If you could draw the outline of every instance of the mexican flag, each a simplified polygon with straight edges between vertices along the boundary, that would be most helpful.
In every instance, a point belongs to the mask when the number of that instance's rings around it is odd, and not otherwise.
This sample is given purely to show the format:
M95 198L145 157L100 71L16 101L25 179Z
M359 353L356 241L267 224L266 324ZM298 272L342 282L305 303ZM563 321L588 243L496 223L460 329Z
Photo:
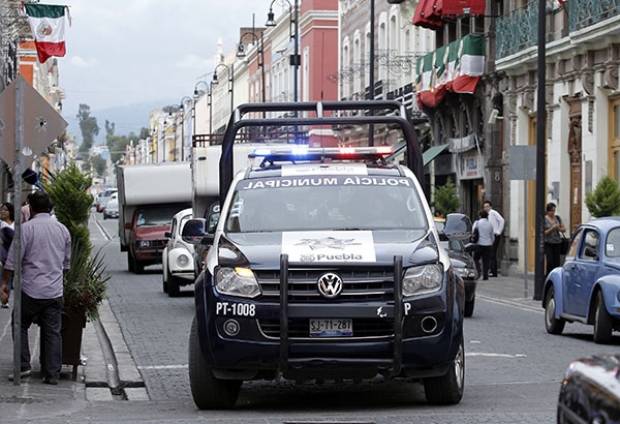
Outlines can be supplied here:
M39 62L44 63L48 58L53 56L62 57L66 55L65 40L65 18L66 6L60 5L34 4L28 2L24 7L33 35L38 56Z
M484 73L485 67L485 48L483 35L469 35L440 48L420 58L417 64L417 91L418 103L423 107L436 108L448 92L463 94L473 94L481 77Z

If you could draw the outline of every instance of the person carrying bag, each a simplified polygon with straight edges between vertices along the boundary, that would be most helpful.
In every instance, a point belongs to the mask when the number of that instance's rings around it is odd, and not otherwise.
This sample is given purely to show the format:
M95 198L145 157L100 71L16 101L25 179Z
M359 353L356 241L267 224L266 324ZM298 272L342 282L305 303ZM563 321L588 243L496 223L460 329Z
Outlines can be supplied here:
M568 241L564 235L565 228L560 217L555 214L556 210L556 205L553 203L548 203L546 207L546 211L544 223L544 248L546 263L546 276L555 268L561 266L561 255L566 253L568 249Z

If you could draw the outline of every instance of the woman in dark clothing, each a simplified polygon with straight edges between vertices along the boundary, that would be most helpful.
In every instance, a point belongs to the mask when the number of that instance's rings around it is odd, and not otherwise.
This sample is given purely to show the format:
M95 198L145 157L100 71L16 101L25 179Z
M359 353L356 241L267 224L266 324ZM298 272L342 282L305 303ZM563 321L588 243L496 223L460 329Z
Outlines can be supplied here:
M546 261L546 276L555 268L561 266L561 247L563 242L561 233L565 232L565 228L560 217L555 214L556 210L556 206L553 202L546 205L546 213L544 221L544 249Z

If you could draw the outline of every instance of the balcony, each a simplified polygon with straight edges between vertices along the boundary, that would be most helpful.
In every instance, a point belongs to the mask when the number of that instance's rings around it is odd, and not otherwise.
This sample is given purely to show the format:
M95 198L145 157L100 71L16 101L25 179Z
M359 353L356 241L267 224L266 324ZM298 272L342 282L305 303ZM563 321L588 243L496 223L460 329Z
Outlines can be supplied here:
M536 44L538 27L537 10L537 1L530 1L526 7L512 11L510 14L497 19L496 26L496 58L500 59L518 52L535 45Z
M620 13L620 0L581 0L577 1L567 1L569 18L569 26L571 32L578 31L619 15Z

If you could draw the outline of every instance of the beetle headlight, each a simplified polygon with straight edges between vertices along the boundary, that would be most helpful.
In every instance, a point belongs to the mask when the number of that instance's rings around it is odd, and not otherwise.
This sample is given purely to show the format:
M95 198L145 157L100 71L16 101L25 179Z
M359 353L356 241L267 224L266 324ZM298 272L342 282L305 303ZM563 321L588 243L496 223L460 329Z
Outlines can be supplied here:
M414 267L408 269L405 273L402 284L402 290L403 296L413 296L432 293L440 290L441 288L443 277L443 271L441 265L428 265L424 266Z
M237 268L219 268L215 276L215 288L220 294L248 298L255 298L261 294L261 289L252 271L247 268L235 267Z
M189 263L189 258L187 255L183 254L182 254L177 257L177 265L181 267L184 267L188 265Z

